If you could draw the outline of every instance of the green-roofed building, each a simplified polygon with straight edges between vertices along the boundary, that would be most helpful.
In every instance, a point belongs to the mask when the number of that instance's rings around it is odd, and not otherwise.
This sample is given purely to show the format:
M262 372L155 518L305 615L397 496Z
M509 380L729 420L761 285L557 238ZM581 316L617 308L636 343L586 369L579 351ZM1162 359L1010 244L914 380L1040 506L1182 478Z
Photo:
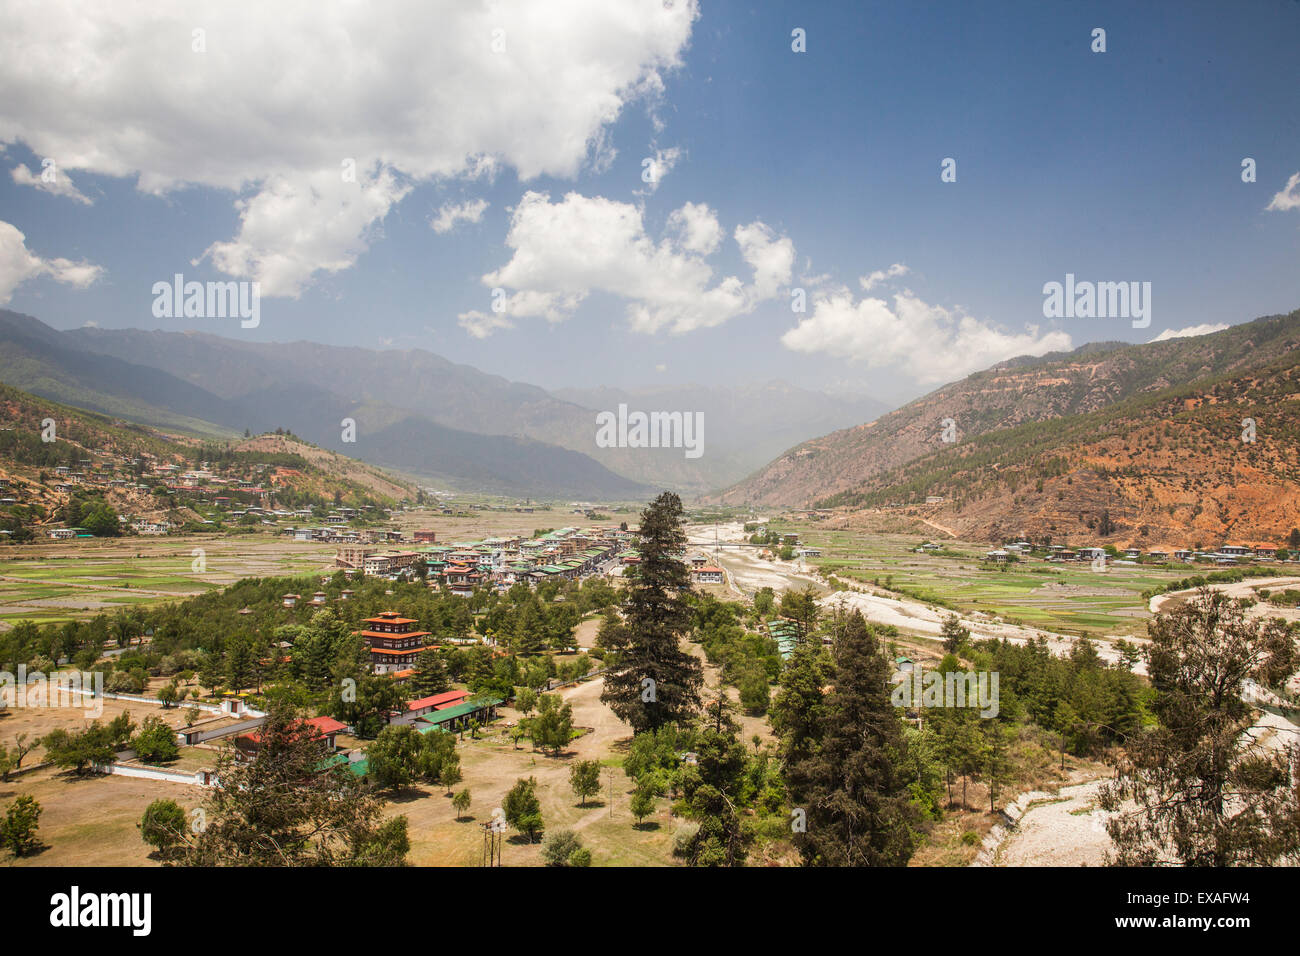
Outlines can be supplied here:
M461 704L430 712L418 718L414 725L421 733L437 730L455 732L467 726L471 721L477 719L483 724L497 717L496 708L504 702L499 698L485 698L476 701L472 700Z

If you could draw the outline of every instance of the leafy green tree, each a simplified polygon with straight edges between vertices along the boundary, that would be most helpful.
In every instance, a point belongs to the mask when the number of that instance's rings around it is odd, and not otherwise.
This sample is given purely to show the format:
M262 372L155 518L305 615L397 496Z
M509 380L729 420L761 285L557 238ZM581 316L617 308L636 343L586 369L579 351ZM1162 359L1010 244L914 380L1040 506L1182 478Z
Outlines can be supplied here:
M471 792L467 789L461 789L452 799L452 804L456 811L456 818L458 822L469 808L471 804Z
M817 589L810 584L799 590L789 589L783 593L780 603L780 613L795 622L797 633L797 643L806 643L816 627L820 614L820 609L817 603Z
M117 747L129 738L134 727L129 718L129 713L125 712L106 725L96 721L82 731L69 731L63 728L58 728L45 735L42 742L48 760L62 769L69 769L80 775L86 773L96 766L112 763Z
M365 738L375 738L388 723L389 712L403 712L409 699L406 690L388 675L353 672L355 676L347 676L339 680L331 694L331 715L353 727L358 736Z
M591 866L592 856L590 849L584 847L580 847L572 852L568 860L568 866L573 867L587 867Z
M1280 687L1296 672L1296 641L1282 620L1249 618L1241 602L1204 587L1194 597L1149 623L1149 675L1155 694L1150 708L1159 725L1131 736L1113 780L1102 786L1100 804L1113 815L1106 825L1114 847L1113 862L1123 866L1177 863L1187 866L1239 867L1300 864L1300 823L1294 778L1295 749L1274 749L1264 741L1252 709L1243 696L1249 683Z
M638 825L648 816L654 812L655 804L655 794L652 786L639 785L634 792L629 804L629 808Z
M796 647L782 676L782 687L772 707L771 719L774 732L781 738L782 754L787 765L794 765L810 757L819 744L823 728L827 703L823 688L829 684L834 673L834 664L825 649L820 645L804 644Z
M23 759L40 743L40 739L30 740L27 732L16 735L11 749L0 746L0 780L8 780L8 774L15 770L21 769Z
M981 721L981 729L983 737L981 752L982 764L980 770L981 775L989 789L990 813L995 812L998 794L1004 785L1011 782L1013 767L1011 756L1011 747L1015 739L1015 729L998 719L986 719Z
M419 771L419 759L423 748L422 735L410 725L393 725L384 728L366 749L367 774L379 788L395 791L408 787Z
M177 802L167 799L158 799L149 804L137 826L141 832L142 839L156 850L161 857L166 858L178 847L185 842L187 835L187 817L183 808Z
M139 731L131 741L131 747L143 762L151 764L165 763L176 759L179 754L179 747L177 743L175 733L167 723L157 716L149 715L143 722Z
M528 836L529 842L535 842L536 834L544 829L540 805L536 792L536 779L531 777L526 780L519 779L504 798L502 809L507 823Z
M21 795L7 809L5 817L0 822L0 846L11 851L16 856L26 856L38 849L41 845L37 835L39 818L42 812L40 804L31 795Z
M543 694L539 699L539 714L529 720L530 734L535 744L544 748L548 748L557 756L568 744L572 736L573 725L571 704L565 701L557 694Z
M957 614L948 614L943 620L941 630L943 641L943 646L946 653L957 655L969 641L971 635L969 629L963 626Z
M689 633L693 614L686 598L691 592L688 568L679 556L687 544L682 524L683 507L678 496L665 491L642 512L638 546L641 559L636 576L627 588L623 625L607 634L608 648L617 655L616 669L607 674L601 698L622 719L631 724L635 733L688 719L698 711L703 680L701 661L680 647L681 638Z
M117 512L105 502L99 501L81 513L79 524L97 537L115 537L121 535L121 525Z
M537 706L538 694L530 687L521 687L518 691L515 700L515 704L520 713L527 717Z
M585 806L586 798L598 794L601 786L600 779L601 765L598 760L576 761L570 768L570 781L571 787L576 794L580 796L580 805Z
M770 686L766 672L757 668L751 668L746 671L739 684L740 701L745 710L751 714L760 715L766 713L770 702Z

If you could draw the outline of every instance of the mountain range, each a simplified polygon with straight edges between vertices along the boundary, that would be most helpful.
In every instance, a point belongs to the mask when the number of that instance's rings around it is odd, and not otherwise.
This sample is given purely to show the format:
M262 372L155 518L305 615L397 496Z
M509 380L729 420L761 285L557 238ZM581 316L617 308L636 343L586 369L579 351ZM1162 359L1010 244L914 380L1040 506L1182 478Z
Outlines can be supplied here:
M41 396L111 416L204 437L228 437L285 428L315 444L455 490L615 500L637 499L666 486L692 495L732 483L796 441L877 416L889 407L870 399L834 397L777 382L739 388L699 387L551 392L480 371L423 350L373 350L305 342L259 343L199 333L83 327L62 332L26 315L0 309L0 381ZM595 442L597 411L615 409L621 401L638 410L705 412L705 454L689 460L679 448L600 448ZM356 422L350 436L343 420Z
M1249 321L1212 334L1139 344L1094 343L1069 353L1011 360L945 386L878 419L793 446L762 469L716 496L721 503L762 507L908 508L935 526L974 538L1094 536L1131 545L1213 546L1231 537L1276 543L1300 522L1300 313Z

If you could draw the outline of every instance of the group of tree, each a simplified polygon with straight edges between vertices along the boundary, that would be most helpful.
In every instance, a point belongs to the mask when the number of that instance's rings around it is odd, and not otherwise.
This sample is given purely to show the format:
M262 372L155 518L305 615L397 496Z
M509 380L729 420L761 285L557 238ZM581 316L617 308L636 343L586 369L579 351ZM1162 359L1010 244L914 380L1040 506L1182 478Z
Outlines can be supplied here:
M1150 622L1148 668L1154 695L1149 707L1157 722L1130 734L1117 762L1117 777L1102 788L1101 805L1113 814L1106 824L1118 865L1255 866L1300 864L1300 793L1295 774L1300 751L1264 731L1246 697L1252 685L1268 688L1284 687L1299 664L1294 631L1280 619L1249 618L1241 602L1204 588L1192 599Z
M46 759L57 767L83 775L114 760L118 749L129 741L135 728L128 712L125 711L106 724L96 720L83 730L69 730L61 727L51 731L42 738Z
M400 790L418 781L441 785L450 789L462 779L455 736L437 729L422 733L409 725L391 725L384 728L366 751L368 778L382 789Z
M215 775L217 783L191 826L185 826L186 813L170 801L150 805L141 823L142 837L156 847L168 862L194 866L388 866L404 864L410 847L405 816L386 817L384 801L343 763L328 760L318 735L285 704L275 703L260 730L259 749L250 761L225 752L219 757Z

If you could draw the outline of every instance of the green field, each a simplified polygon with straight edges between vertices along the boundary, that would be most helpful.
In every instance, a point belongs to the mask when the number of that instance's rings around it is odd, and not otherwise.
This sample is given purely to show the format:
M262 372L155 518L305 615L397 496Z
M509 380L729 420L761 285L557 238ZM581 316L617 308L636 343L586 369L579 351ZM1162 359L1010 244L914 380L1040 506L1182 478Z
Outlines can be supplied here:
M968 614L980 611L1008 622L1064 633L1092 633L1118 636L1144 634L1147 603L1141 592L1174 580L1214 569L1202 568L1110 565L1105 572L1093 572L1087 563L1052 563L1027 557L1009 565L993 566L982 561L988 546L933 539L945 549L942 554L916 554L913 549L927 539L917 536L827 529L815 522L770 522L771 530L799 532L801 544L823 549L823 558L808 559L809 565L830 568L837 577L856 583L871 583Z
M112 612L118 608L170 601L222 587L248 576L286 576L318 571L329 564L333 549L260 536L196 537L191 538L91 540L53 546L10 548L0 553L0 628L25 619L47 624ZM206 569L200 574L193 569L196 548L202 548Z

